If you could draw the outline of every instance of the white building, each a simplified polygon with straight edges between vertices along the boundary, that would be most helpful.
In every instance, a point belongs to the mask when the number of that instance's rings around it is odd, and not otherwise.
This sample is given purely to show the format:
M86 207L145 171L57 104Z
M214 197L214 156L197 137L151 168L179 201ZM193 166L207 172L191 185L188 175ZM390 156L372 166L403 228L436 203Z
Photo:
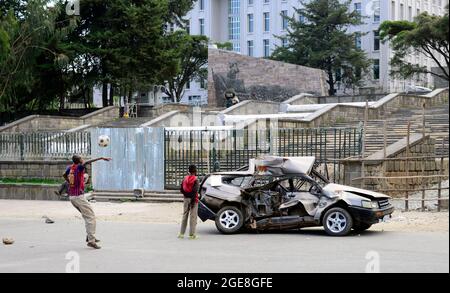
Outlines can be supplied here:
M269 56L277 46L282 46L285 41L275 37L286 35L288 23L282 19L281 13L296 17L294 7L300 7L300 0L198 0L194 8L187 17L191 33L208 35L212 42L232 42L233 50L250 56L261 57ZM362 36L355 40L374 62L372 73L365 86L379 92L392 92L405 90L407 85L412 84L432 87L432 75L423 80L399 80L389 77L389 63L392 53L388 43L382 44L379 40L377 31L380 23L386 20L413 20L415 16L424 11L434 14L442 15L449 0L353 0L350 9L358 9L364 17L365 24L349 29L354 32L361 32ZM410 57L412 61L430 67L434 67L433 62L424 56L416 55Z

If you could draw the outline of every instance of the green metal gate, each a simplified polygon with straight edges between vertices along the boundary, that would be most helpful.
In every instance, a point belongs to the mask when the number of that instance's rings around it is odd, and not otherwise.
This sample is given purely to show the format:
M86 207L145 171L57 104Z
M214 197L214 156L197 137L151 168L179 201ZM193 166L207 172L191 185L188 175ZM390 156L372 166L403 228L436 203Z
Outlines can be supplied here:
M200 176L213 172L222 171L232 171L248 165L249 159L265 154L285 156L315 156L318 163L322 165L322 171L334 182L340 182L342 178L341 166L335 160L353 156L357 156L361 153L362 137L362 128L307 128L303 129L275 129L253 130L249 129L229 130L165 130L165 188L177 188L186 174L188 166L192 164L197 165Z

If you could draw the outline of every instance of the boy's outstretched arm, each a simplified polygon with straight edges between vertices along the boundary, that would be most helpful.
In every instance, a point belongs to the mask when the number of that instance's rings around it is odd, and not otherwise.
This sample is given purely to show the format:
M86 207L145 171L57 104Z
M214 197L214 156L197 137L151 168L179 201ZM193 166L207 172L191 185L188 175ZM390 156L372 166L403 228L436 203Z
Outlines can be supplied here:
M83 162L82 166L83 165L84 166L100 160L109 161L113 160L110 158L100 157L98 158L93 159Z

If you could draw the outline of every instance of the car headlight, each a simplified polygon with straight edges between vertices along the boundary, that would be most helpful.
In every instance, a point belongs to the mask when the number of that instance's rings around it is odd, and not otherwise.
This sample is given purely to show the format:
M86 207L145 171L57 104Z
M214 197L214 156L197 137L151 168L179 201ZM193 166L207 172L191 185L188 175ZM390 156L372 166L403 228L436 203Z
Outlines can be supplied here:
M372 208L378 208L378 203L375 201L361 201L361 205L362 207L371 209Z

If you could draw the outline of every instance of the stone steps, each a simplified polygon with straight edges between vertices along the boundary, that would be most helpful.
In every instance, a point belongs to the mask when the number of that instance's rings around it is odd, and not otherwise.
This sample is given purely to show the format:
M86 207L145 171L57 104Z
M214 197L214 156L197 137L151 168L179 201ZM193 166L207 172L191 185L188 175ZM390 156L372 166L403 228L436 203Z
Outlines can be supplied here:
M448 104L437 107L433 107L425 110L425 129L426 133L436 140L435 148L436 150L436 155L448 155L449 140L448 136L449 126L449 121ZM423 126L423 115L421 109L406 109L397 110L386 120L387 140L388 145L407 136L407 124L411 121L410 133L421 133ZM369 120L366 129L366 154L370 154L383 148L383 142L384 138L383 131L384 120ZM355 123L337 123L335 127L348 127L355 126Z
M157 203L161 203L182 202L183 198L179 192L175 190L164 190L166 191L154 192L145 192L144 197L140 198L134 196L133 192L129 192L123 191L124 192L108 191L96 191L92 193L92 198L99 202L118 201L129 201L138 202Z

